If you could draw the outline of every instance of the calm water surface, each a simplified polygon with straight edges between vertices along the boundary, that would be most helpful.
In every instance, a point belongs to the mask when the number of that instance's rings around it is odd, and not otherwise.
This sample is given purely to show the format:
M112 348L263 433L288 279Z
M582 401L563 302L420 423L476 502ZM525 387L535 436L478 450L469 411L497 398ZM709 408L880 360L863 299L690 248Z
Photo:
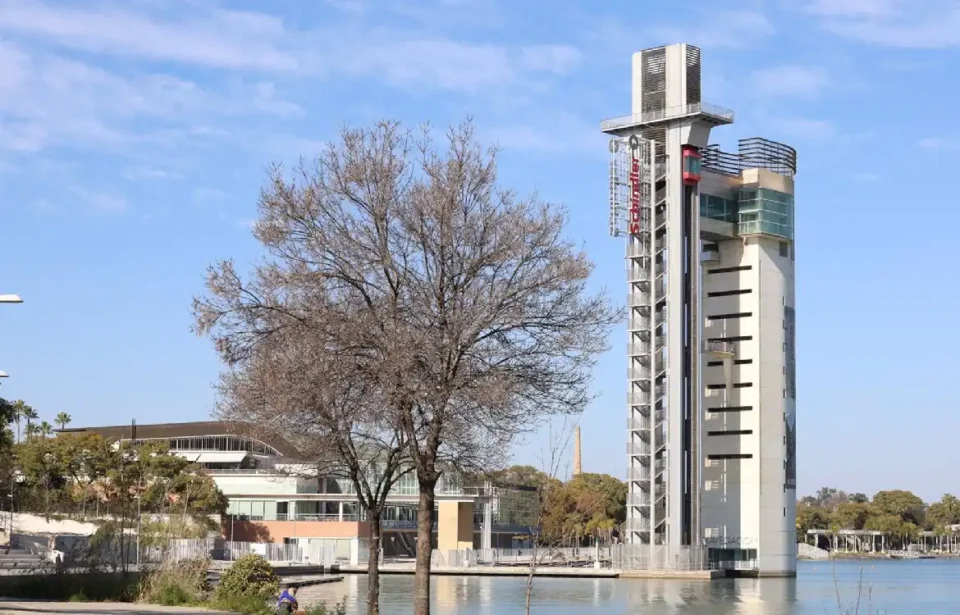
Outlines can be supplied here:
M548 615L585 614L610 615L635 614L651 615L682 614L818 615L853 612L861 586L859 614L957 615L960 611L960 560L918 560L913 561L819 562L800 562L797 579L730 579L711 582L595 579L535 579L531 613ZM496 577L440 577L433 578L433 614L438 615L523 615L525 579ZM337 583L306 588L299 593L303 603L346 601L349 613L363 613L366 576L352 575ZM412 575L384 575L382 579L381 610L384 615L402 615L411 613ZM844 611L838 607L838 591Z

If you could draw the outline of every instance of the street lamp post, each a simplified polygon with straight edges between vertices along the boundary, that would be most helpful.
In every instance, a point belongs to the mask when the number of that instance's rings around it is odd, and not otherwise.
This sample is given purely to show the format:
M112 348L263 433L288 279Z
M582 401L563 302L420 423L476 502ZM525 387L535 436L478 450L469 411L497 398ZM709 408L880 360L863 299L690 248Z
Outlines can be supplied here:
M9 499L10 497L10 510L8 534L8 550L13 547L13 534L14 512L14 468L11 467ZM7 293L9 294L0 294L0 304L23 303L23 299L17 294ZM4 371L0 370L0 378L7 378L8 374Z
M137 501L137 523L136 546L136 559L137 569L139 572L140 566L140 548L141 520L141 494L139 493L134 497Z

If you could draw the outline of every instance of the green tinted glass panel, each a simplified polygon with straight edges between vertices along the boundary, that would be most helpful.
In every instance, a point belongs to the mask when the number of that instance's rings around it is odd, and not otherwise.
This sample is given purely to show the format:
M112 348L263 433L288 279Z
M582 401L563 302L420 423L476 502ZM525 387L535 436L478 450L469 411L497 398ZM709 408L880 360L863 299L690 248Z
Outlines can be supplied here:
M714 195L704 194L700 194L700 214L701 216L722 221L734 223L738 222L738 215L739 207L737 201L732 199L726 199Z
M739 234L768 234L793 240L794 216L794 203L793 196L766 188L742 190L740 195L738 214Z

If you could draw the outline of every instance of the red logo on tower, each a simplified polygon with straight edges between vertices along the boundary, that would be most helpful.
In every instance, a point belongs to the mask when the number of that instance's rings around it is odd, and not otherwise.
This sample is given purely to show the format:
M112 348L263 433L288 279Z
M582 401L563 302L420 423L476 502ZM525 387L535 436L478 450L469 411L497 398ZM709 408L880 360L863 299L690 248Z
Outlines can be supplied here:
M641 188L640 177L641 153L640 140L636 135L632 135L629 139L629 145L631 153L631 165L629 177L630 183L630 203L629 232L634 235L639 235L641 228Z

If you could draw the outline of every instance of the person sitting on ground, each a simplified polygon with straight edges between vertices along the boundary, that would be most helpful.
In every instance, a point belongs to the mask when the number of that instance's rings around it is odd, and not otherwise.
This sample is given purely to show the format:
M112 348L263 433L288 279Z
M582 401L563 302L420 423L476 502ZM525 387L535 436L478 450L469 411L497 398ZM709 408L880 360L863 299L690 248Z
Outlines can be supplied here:
M293 614L300 609L296 597L297 588L293 586L287 586L280 595L277 605L277 613Z

